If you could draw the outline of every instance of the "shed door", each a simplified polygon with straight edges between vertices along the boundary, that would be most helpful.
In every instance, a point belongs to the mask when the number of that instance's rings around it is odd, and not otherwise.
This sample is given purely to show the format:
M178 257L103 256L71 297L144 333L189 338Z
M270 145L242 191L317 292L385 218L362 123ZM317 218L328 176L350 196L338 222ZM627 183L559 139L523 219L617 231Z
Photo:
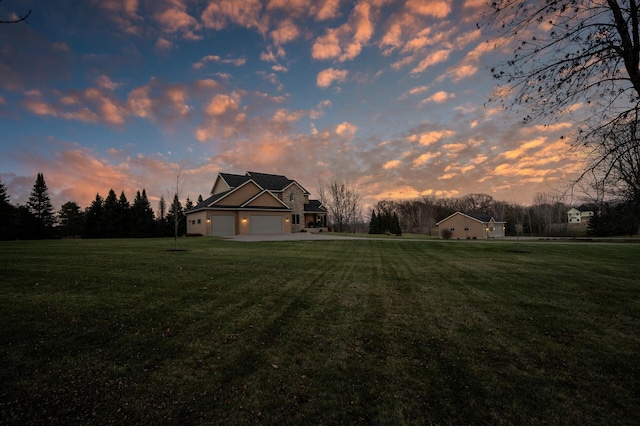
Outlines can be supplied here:
M235 234L234 229L234 215L215 215L211 217L211 229L210 234L213 236L226 236Z
M250 230L251 234L279 234L283 233L283 216L273 216L251 215L250 218Z

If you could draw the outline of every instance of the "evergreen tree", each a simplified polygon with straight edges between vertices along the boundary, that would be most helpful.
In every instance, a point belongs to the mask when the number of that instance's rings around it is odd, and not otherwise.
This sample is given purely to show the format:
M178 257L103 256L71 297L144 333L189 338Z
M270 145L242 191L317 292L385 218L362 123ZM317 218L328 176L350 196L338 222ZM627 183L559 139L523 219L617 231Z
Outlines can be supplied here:
M137 237L149 237L154 235L154 225L155 223L154 214L147 197L145 189L143 189L141 194L138 190L131 210L131 221L133 228L131 234Z
M167 215L167 220L168 226L172 227L174 237L186 234L186 222L184 219L184 213L183 208L177 194L175 193L173 201L170 206L169 211Z
M393 212L390 225L390 233L393 234L400 236L402 233L399 218L396 212Z
M48 194L48 189L42 173L38 173L37 178L27 203L28 208L36 220L35 221L34 238L49 238L53 236L54 226L55 220L53 207Z
M374 209L373 209L371 213L371 218L370 220L368 233L371 234L378 234L377 229L377 216Z
M198 197L197 202L197 204L199 204L203 202L204 201L202 196L201 193Z
M194 205L192 201L191 201L189 197L188 196L186 202L185 207L185 211L189 211L189 210L193 209Z
M85 231L83 237L86 238L101 238L104 236L103 223L104 225L103 208L104 202L102 198L99 194L96 194L96 198L86 210L85 215Z
M115 192L112 188L103 202L103 237L108 238L113 238L120 237L119 220L119 209L118 200Z
M16 227L16 209L10 202L5 185L0 180L0 240L9 240L17 238Z
M120 230L120 236L125 237L129 237L130 235L131 210L131 206L127 199L123 189L120 195L118 202L118 226Z
M72 201L66 202L68 203L63 204L58 214L59 218L59 224L58 229L61 237L75 237L80 236L84 233L85 216L78 204Z
M166 216L166 202L163 195L161 195L158 206L158 213L159 211L158 221L160 222L164 221L164 220Z

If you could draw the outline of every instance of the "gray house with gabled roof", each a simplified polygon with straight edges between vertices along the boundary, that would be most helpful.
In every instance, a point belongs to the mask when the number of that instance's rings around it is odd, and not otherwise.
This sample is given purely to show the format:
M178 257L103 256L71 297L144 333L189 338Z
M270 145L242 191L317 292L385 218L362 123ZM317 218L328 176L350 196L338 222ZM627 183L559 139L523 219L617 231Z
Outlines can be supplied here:
M284 176L257 172L248 172L244 175L219 173L212 187L211 196L185 213L187 222L187 233L214 236L256 234L275 234L297 232L304 230L314 232L327 230L327 211L320 201L309 199L309 192L297 182Z

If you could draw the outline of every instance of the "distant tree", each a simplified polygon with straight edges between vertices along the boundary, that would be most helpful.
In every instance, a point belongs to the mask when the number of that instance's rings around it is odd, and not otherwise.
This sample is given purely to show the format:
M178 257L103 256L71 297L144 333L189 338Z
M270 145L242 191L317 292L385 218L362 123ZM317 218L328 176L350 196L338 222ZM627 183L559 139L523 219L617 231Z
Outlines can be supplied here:
M118 216L117 214L119 232L120 236L125 237L130 237L131 217L131 206L123 190L120 195L118 201L117 208Z
M121 237L120 220L120 211L117 197L115 191L111 189L104 201L103 206L102 218L103 222L103 233L102 237L109 238L114 238Z
M396 235L400 236L402 233L399 218L396 212L393 212L391 220L389 229L390 233Z
M5 185L0 180L0 240L11 240L17 238L16 227L16 209L10 202Z
M83 236L85 238L100 238L104 237L104 200L97 192L96 197L89 207L85 210L85 230Z
M170 204L169 211L167 215L167 223L172 226L173 234L174 238L186 234L186 224L183 207L178 197L178 194L174 194L173 202ZM177 249L177 242L175 247Z
M318 190L319 198L323 205L327 207L335 231L342 232L351 232L355 231L355 227L361 220L361 197L356 186L350 185L344 182L340 182L334 180L325 185L321 184Z
M187 211L193 209L194 205L192 201L191 201L189 197L187 197L185 207L185 211Z
M372 209L369 225L369 228L368 233L371 234L379 234L378 219L376 214L375 209Z
M165 199L163 195L161 195L158 205L158 213L159 213L157 218L159 221L163 221L165 219L166 215L166 203Z
M154 235L155 223L154 214L147 197L145 189L143 189L142 193L138 190L131 210L131 217L132 215L131 223L133 227L132 232L132 236L139 237L148 237Z
M73 237L82 236L84 232L85 222L85 215L78 204L72 201L70 201L63 204L58 214L59 221L58 230L61 237Z
M617 135L623 127L637 128L640 114L640 6L637 0L497 0L490 2L490 9L480 27L497 30L499 43L513 43L513 56L491 69L493 76L506 84L498 90L495 100L507 108L525 112L524 122L541 121L547 124L568 118L576 124L575 147L590 149L590 161L587 165L587 171L599 169L603 163L613 166L627 143L640 147L640 138L634 136L631 140L603 138L602 135Z
M38 173L35 183L30 195L27 205L30 211L36 220L34 224L36 227L34 230L35 234L35 238L49 238L53 236L55 220L53 206L50 199L44 177L42 173Z
M204 201L202 196L201 193L198 197L197 201L197 205L203 202Z
M24 205L17 205L15 212L15 230L16 238L28 240L42 238L41 234L39 234L39 228L41 225L40 221L36 218L28 206Z

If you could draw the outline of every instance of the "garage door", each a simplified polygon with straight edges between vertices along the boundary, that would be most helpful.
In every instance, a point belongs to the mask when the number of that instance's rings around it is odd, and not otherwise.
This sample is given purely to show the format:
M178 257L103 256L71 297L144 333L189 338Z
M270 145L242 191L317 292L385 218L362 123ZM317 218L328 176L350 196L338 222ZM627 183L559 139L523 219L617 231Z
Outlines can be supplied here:
M234 235L234 215L215 215L211 217L211 229L210 234L213 236L223 236Z
M279 234L283 233L283 220L282 216L272 216L252 215L250 218L250 230L251 234Z

